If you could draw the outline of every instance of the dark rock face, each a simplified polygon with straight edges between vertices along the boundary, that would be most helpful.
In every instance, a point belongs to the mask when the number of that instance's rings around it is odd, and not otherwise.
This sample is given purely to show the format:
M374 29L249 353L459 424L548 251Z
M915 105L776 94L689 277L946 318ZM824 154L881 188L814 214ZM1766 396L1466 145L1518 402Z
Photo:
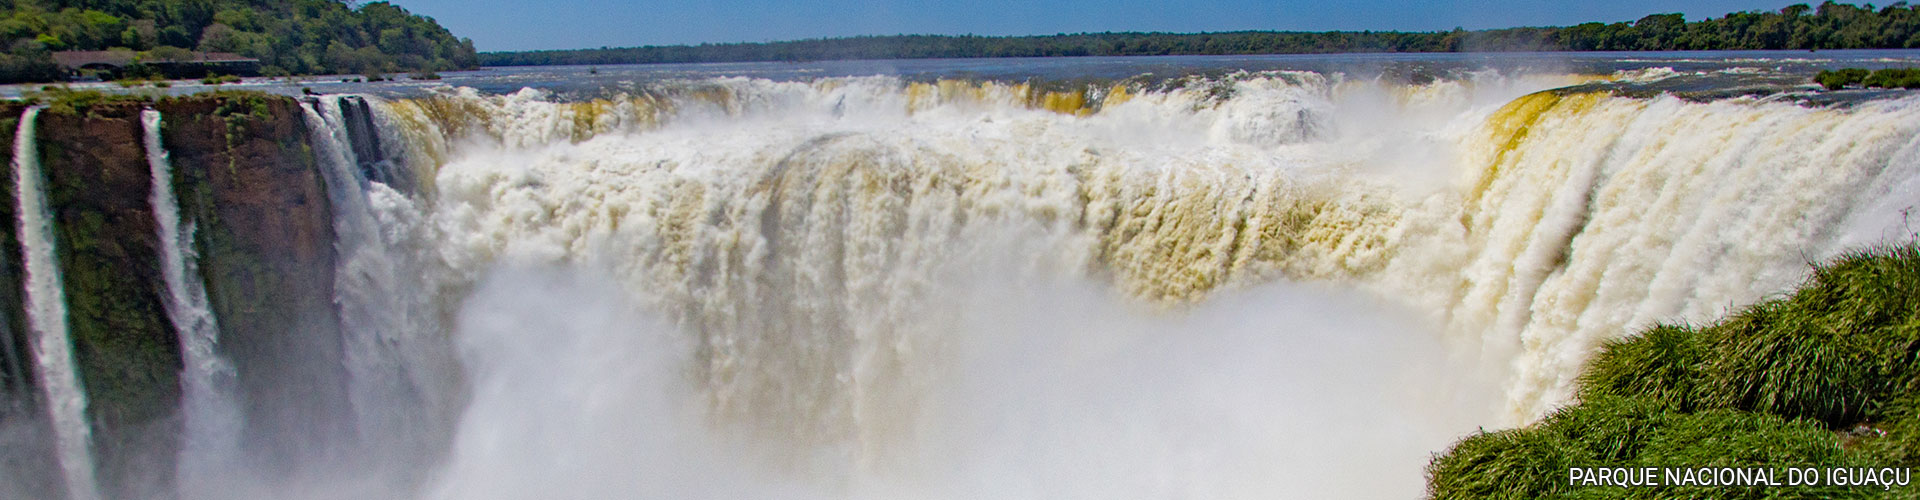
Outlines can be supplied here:
M23 268L18 230L15 174L12 161L0 162L0 471L13 471L13 476L0 476L0 498L58 498L64 495L58 468L48 457L53 456L52 444L47 437L52 435L37 386L32 345L24 309ZM26 106L16 102L0 102L0 148L10 159L20 117Z
M372 107L365 98L357 96L340 96L338 100L349 145L363 176L369 180L383 183L403 193L415 193L419 183L405 167L403 158L389 157L375 123Z
M103 493L120 499L142 492L171 491L173 459L177 449L180 354L176 333L164 309L165 284L160 268L157 228L149 199L152 186L140 122L140 103L105 103L70 112L51 109L39 116L37 141L53 214L71 338L81 381L88 394L88 416L92 423L96 466Z
M214 93L148 102L132 98L57 102L39 115L35 139L52 209L71 340L93 434L93 452L100 489L109 498L150 498L171 496L183 428L181 408L183 359L178 335L165 309L166 288L151 194L154 180L146 154L140 113L149 106L162 112L164 144L173 162L173 182L185 228L193 231L200 272L220 328L218 351L236 367L233 390L246 420L240 436L252 472L298 477L319 458L340 457L339 444L352 438L338 314L334 301L335 241L327 191L317 168L302 107L290 98L251 93ZM59 498L62 485L39 392L24 305L23 272L12 164L8 161L0 175L0 475L0 498ZM0 148L9 153L25 103L0 102Z
M269 472L295 474L301 457L332 456L332 446L350 435L338 316L334 303L335 248L330 206L324 184L317 169L301 107L291 98L255 94L221 93L170 99L154 104L163 116L163 138L172 158L183 217L195 222L199 262L220 327L221 351L237 368L239 402L247 422L242 436L255 465Z
M21 412L38 411L33 402L36 397L30 344L23 308L22 264L18 237L17 206L14 172L10 161L0 165L0 419ZM19 120L25 106L19 103L0 103L0 149L10 157Z

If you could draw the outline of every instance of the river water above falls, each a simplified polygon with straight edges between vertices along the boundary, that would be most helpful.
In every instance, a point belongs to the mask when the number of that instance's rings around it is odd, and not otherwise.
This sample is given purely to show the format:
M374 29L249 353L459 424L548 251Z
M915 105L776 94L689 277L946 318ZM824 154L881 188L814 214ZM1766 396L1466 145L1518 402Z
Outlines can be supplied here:
M179 344L179 425L152 427L179 436L173 478L130 478L126 464L100 467L103 496L211 498L1366 498L1419 497L1429 456L1474 430L1524 424L1567 402L1580 365L1602 343L1659 322L1704 322L1798 284L1814 262L1857 248L1916 237L1908 215L1920 199L1920 98L1903 91L1814 91L1807 75L1824 67L1911 65L1920 51L1841 51L1816 53L1328 56L924 61L499 69L451 75L441 83L249 84L260 91L336 93L248 111L282 118L280 128L229 128L225 141L267 136L317 196L297 198L329 223L281 233L298 216L235 217L248 177L222 169L271 155L230 153L225 164L160 146L191 143L194 118L164 108L144 114L147 176L180 188L139 194L154 209L169 326ZM0 422L0 443L33 442L18 428L53 428L60 459L86 462L87 427L65 403ZM274 266L229 256L324 233L324 279L262 280ZM59 491L91 496L94 467L0 469L0 478L52 475ZM39 326L59 298L57 282L23 289ZM322 294L321 309L248 301L251 293ZM28 236L28 277L54 251ZM33 141L37 110L22 114L20 140Z

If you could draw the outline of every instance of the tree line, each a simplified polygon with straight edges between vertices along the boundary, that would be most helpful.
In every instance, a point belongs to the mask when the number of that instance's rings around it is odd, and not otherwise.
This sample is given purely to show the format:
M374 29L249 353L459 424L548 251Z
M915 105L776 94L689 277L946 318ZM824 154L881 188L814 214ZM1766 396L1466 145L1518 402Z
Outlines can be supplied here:
M482 53L480 63L490 66L841 60L862 59L1180 55L1232 55L1368 52L1590 51L1609 51L1900 48L1920 48L1920 9L1903 1L1879 8L1826 1L1816 8L1800 3L1775 11L1739 12L1689 23L1679 14L1654 14L1632 22L1605 23L1593 22L1564 27L1530 27L1469 31L1460 29L1432 32L1363 31L1299 32L1251 31L1188 34L1125 32L1063 34L1042 36L904 35L814 39L765 43L738 43Z
M457 38L430 18L416 15L382 0L355 7L341 0L0 0L0 82L54 81L64 77L50 53L69 50L125 50L144 60L176 60L194 51L235 53L260 60L263 75L279 75L440 71L478 67L480 61L470 40Z

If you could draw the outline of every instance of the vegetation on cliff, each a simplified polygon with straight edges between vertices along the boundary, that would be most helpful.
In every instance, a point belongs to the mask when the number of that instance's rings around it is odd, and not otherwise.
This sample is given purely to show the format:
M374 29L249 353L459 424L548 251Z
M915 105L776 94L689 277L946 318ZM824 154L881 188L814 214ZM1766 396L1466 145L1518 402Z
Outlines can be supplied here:
M1910 489L1818 487L1800 488L1662 486L1649 488L1569 487L1569 467L1747 466L1752 467L1912 467L1920 464L1920 247L1908 245L1853 254L1816 268L1811 279L1793 294L1751 306L1715 324L1698 328L1665 324L1608 344L1590 361L1579 381L1579 401L1528 427L1476 434L1459 442L1429 465L1429 494L1436 498L1845 498L1913 495Z
M1901 2L1882 8L1827 2L1814 7L1799 3L1776 12L1740 12L1689 23L1679 14L1653 14L1633 22L1603 23L1593 22L1567 27L1529 27L1475 31L1413 32L1372 31L1356 32L1287 32L1253 31L1191 34L1158 33L1094 33L1007 37L915 35L877 36L775 42L485 53L480 61L488 66L931 58L1175 55L1220 55L1357 52L1582 51L1797 49L1920 48L1920 8Z
M345 431L306 418L346 405L337 318L332 305L334 260L331 210L315 160L301 104L295 98L244 91L209 92L177 97L111 94L50 87L24 101L0 101L0 124L15 125L26 104L42 104L35 136L52 206L71 337L82 384L85 388L99 482L110 498L137 498L150 491L172 491L172 458L179 451L180 343L164 308L160 247L151 199L152 181L173 182L183 221L193 228L193 250L220 328L220 354L234 364L237 395L249 400L243 434L267 445L251 457L265 467L281 467ZM154 179L147 158L141 112L147 108L162 112L162 137L173 166L170 179ZM0 417L34 400L20 394L32 372L11 368L0 375ZM0 293L0 309L20 310L18 254L0 249L0 280L14 293ZM25 363L5 356L9 346L26 344L18 322L0 324L0 369ZM26 485L26 491L58 491L47 485ZM0 241L12 241L13 230L0 230ZM11 185L10 176L0 176L0 187ZM0 459L20 456L6 449ZM0 194L11 200L11 187Z
M51 81L61 77L50 52L66 50L123 50L137 52L144 61L177 60L190 56L191 51L227 52L260 59L265 74L316 74L454 70L478 66L478 60L470 40L456 38L430 18L414 15L387 2L372 2L356 7L339 0L0 0L0 77L0 82Z
M165 312L156 222L149 198L152 179L144 148L141 102L102 99L83 106L51 107L39 115L35 138L53 222L68 333L78 374L87 396L86 414L91 425L93 454L105 491L127 493L168 477L149 479L152 463L175 452L175 410L180 394L178 374L183 365L176 333Z
M1838 70L1825 70L1816 75L1815 81L1829 90L1836 90L1852 86L1860 86L1872 88L1904 88L1909 89L1920 88L1920 68L1890 68L1873 71L1857 68L1847 68Z
M163 116L163 140L175 168L174 180L182 217L196 225L194 249L214 314L218 318L221 355L234 365L234 392L249 403L241 409L249 425L241 430L242 438L262 445L251 458L261 470L288 470L303 457L347 432L321 416L347 405L339 319L333 302L335 258L332 212L300 103L293 98L245 91L225 91L162 99L152 104Z

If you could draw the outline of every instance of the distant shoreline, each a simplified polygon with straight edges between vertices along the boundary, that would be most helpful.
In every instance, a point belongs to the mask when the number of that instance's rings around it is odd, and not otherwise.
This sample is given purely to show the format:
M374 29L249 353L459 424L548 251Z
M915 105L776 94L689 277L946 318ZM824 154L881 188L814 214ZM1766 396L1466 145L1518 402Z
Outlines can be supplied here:
M1632 22L1583 24L1564 27L1537 27L1419 32L1377 31L1245 31L1193 33L1115 32L1019 36L926 35L865 36L768 42L651 46L615 48L480 52L479 64L488 67L743 62L804 62L858 60L1181 55L1279 55L1283 54L1549 52L1588 51L1619 52L1706 50L1808 50L1920 48L1920 6L1895 5L1875 10L1847 4L1827 3L1815 8L1800 3L1774 12L1740 12L1688 23L1680 14L1653 14Z

